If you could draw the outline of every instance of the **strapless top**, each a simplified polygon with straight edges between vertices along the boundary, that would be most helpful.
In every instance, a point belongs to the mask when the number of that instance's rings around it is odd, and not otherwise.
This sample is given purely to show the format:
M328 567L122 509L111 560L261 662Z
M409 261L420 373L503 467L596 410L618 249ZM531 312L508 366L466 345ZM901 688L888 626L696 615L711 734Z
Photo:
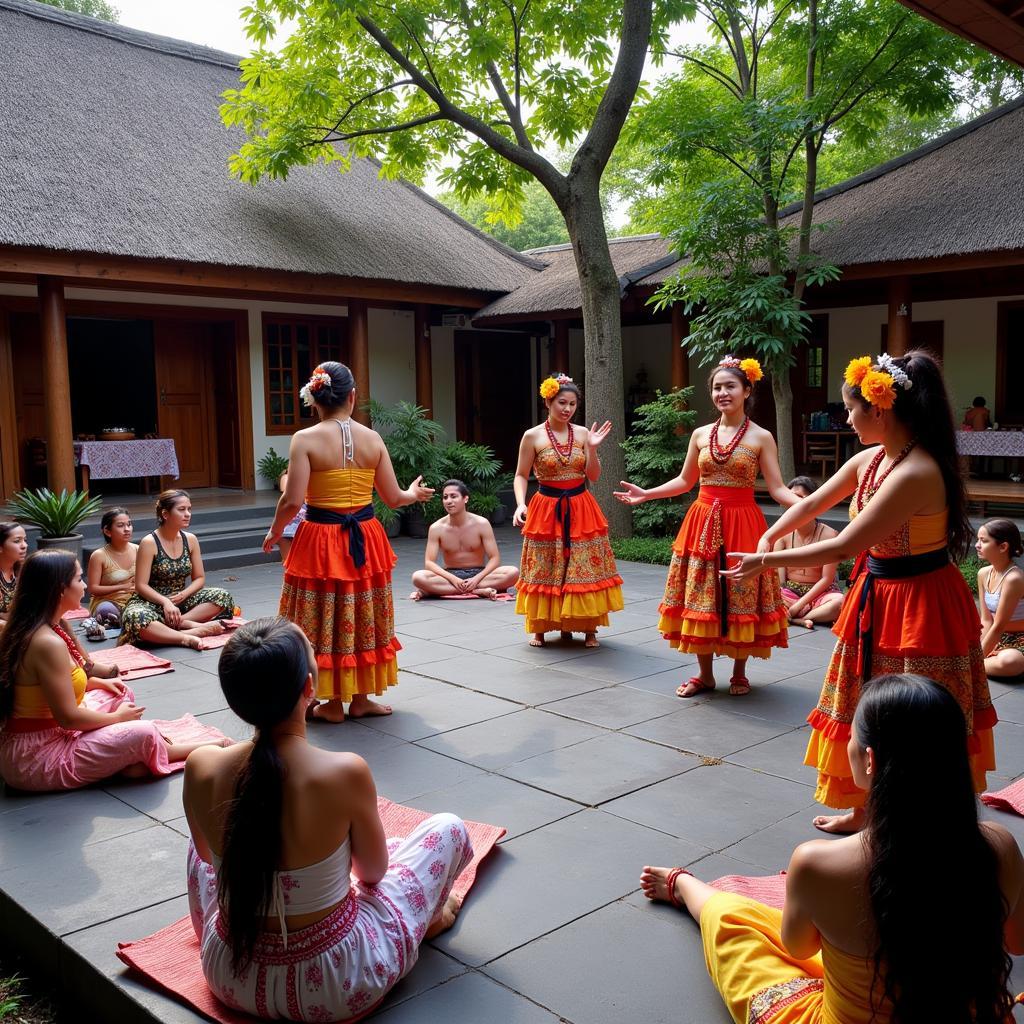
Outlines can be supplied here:
M881 981L875 982L875 965L873 959L856 956L832 946L822 937L821 955L825 979L821 1020L821 1024L887 1024L891 1019L891 1003L885 999ZM873 1010L871 996L873 983L875 983Z
M53 719L52 711L40 685L36 684L20 684L15 682L13 689L13 707L10 718L33 719ZM71 679L75 694L76 704L80 705L87 687L87 677L84 670L76 665L70 669Z
M311 506L334 509L350 509L363 507L371 501L375 476L375 469L349 467L317 471L311 471L306 494L306 503Z

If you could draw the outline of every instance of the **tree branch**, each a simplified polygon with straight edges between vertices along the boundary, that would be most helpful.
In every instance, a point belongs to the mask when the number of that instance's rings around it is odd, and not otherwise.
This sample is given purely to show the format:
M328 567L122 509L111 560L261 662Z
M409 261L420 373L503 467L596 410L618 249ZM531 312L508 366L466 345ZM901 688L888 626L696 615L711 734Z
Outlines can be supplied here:
M361 104L384 92L407 85L415 85L415 82L410 78L396 81L367 93L350 103L347 109L339 118L332 128L324 127L320 129L328 134L336 133L349 115Z
M330 129L323 139L313 140L300 144L300 148L307 148L318 145L347 141L356 138L368 136L390 134L445 119L441 113L437 112L429 115L425 115L399 124L363 129L350 132L338 132Z
M742 93L739 85L724 72L705 62L685 52L674 51L660 51L665 55L674 56L681 60L689 61L699 67L720 84L727 88L737 99L742 98Z

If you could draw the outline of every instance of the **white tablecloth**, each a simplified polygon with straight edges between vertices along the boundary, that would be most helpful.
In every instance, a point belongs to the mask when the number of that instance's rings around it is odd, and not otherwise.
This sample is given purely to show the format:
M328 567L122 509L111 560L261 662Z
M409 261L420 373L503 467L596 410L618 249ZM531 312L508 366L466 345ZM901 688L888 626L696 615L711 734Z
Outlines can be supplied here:
M94 479L135 478L163 475L178 478L179 468L173 439L148 439L109 441L83 441L74 443L75 464L88 466L90 477Z

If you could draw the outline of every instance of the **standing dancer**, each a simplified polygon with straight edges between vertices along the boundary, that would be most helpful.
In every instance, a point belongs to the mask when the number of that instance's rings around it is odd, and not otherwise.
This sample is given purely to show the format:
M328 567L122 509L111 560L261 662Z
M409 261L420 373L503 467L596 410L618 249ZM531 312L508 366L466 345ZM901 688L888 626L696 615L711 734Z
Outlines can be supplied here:
M402 647L395 636L391 573L397 560L382 526L373 514L372 495L374 487L389 506L398 507L429 499L434 489L423 486L418 476L406 490L400 488L381 435L351 419L356 400L355 381L348 367L331 360L318 366L300 393L305 404L315 409L321 422L297 432L291 438L287 484L262 550L271 551L305 500L307 509L287 556L279 611L303 630L314 648L318 670L317 697L327 702L310 707L313 717L335 722L345 721L344 703L350 703L349 717L391 714L391 707L368 700L397 683L396 652Z
M517 589L516 612L525 616L531 646L543 647L547 631L560 631L563 639L570 639L573 632L583 632L585 648L598 647L596 627L609 624L608 612L623 609L621 583L607 534L607 521L587 487L588 481L596 481L602 472L597 450L612 428L609 420L588 430L571 422L580 400L580 391L570 377L560 373L544 379L539 390L549 411L545 422L526 431L521 442L514 486L517 505L512 524L524 528L520 581ZM531 470L541 485L527 508L526 495Z
M939 366L927 352L915 351L901 357L857 357L846 368L843 396L849 423L862 443L874 446L852 458L818 490L788 511L764 534L761 550L854 493L850 524L835 538L779 552L728 555L739 563L724 574L730 579L749 580L771 570L829 564L860 554L842 611L833 629L838 638L817 707L807 719L813 727L804 763L818 768L817 801L834 808L854 808L847 814L814 818L814 825L826 832L853 832L862 826L865 795L853 778L847 748L862 683L878 675L892 673L924 674L936 680L955 696L965 717L975 789L985 789L985 772L995 768L992 730L996 721L983 664L978 613L972 595L955 563L964 555L972 538L955 441L954 421Z
M1024 673L1024 573L1014 562L1024 551L1020 532L1014 521L1007 519L992 519L978 529L976 548L979 557L990 564L979 571L977 581L982 628L981 646L987 676L1001 678L1016 677Z
M615 496L628 506L654 499L678 496L690 490L699 477L700 487L697 499L689 508L674 543L658 627L666 640L683 653L698 655L699 673L677 688L677 695L686 699L716 688L712 661L716 654L734 659L729 693L739 697L751 692L745 669L748 657L769 658L773 647L787 647L787 615L777 574L749 580L723 580L718 573L725 567L725 553L737 547L755 547L767 524L753 497L759 469L774 500L789 507L799 499L783 484L775 441L770 433L750 420L747 411L754 384L763 376L758 360L727 357L713 370L707 383L720 419L693 431L680 475L655 488L644 489L625 481Z

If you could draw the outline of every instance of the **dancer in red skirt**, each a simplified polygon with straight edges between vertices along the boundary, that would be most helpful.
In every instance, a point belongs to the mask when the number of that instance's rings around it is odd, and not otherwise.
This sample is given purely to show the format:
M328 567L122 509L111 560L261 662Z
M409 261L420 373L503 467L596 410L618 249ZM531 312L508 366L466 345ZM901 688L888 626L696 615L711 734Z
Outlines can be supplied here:
M996 722L982 658L979 615L971 593L955 563L964 556L972 539L955 440L954 422L940 368L927 352L915 351L901 357L859 357L847 366L843 395L849 423L868 450L857 454L817 491L789 510L765 533L760 550L812 520L852 493L851 522L837 537L801 547L763 554L729 554L739 563L725 574L731 579L751 581L772 570L827 564L859 555L846 599L834 629L838 638L818 704L808 719L812 727L805 762L818 770L817 800L831 808L854 808L848 814L816 817L814 824L827 832L851 832L861 828L866 793L854 783L847 749L862 683L880 674L913 673L932 678L952 693L964 713L975 789L985 789L985 772L995 769L992 729Z
M789 507L799 499L783 484L774 437L746 415L754 385L763 375L758 361L728 356L712 372L707 383L720 419L693 431L680 475L662 485L646 490L624 480L616 498L631 506L653 499L678 496L690 490L699 477L700 492L689 509L675 541L658 626L666 640L683 653L698 655L699 673L677 688L677 696L688 698L715 688L713 659L716 654L734 659L729 693L739 697L751 692L745 669L748 657L769 658L773 647L786 647L788 618L777 574L749 580L725 581L719 574L725 567L725 551L756 546L767 524L754 499L754 486L759 470L774 500Z
M522 438L514 484L517 507L512 523L522 527L523 541L520 579L517 588L516 612L525 616L531 646L543 647L547 631L560 631L563 639L570 639L573 632L583 633L585 647L598 647L597 627L609 625L608 612L623 609L621 583L607 534L608 523L586 485L600 477L601 467L597 450L612 428L609 421L588 429L572 424L581 393L570 377L559 373L544 380L539 390L550 412L544 423L527 431ZM531 470L541 485L527 508L526 495Z
M350 419L356 402L355 382L348 367L333 361L319 365L299 395L316 410L321 422L294 433L290 444L288 480L262 548L270 552L305 500L307 517L299 525L285 563L279 612L302 628L314 648L318 668L317 697L327 702L311 708L313 717L339 723L345 718L344 704L349 702L349 717L390 714L392 708L369 700L397 682L396 653L401 646L395 636L391 573L397 559L372 508L373 488L391 508L429 499L433 492L418 476L406 490L400 489L384 442L376 432Z

